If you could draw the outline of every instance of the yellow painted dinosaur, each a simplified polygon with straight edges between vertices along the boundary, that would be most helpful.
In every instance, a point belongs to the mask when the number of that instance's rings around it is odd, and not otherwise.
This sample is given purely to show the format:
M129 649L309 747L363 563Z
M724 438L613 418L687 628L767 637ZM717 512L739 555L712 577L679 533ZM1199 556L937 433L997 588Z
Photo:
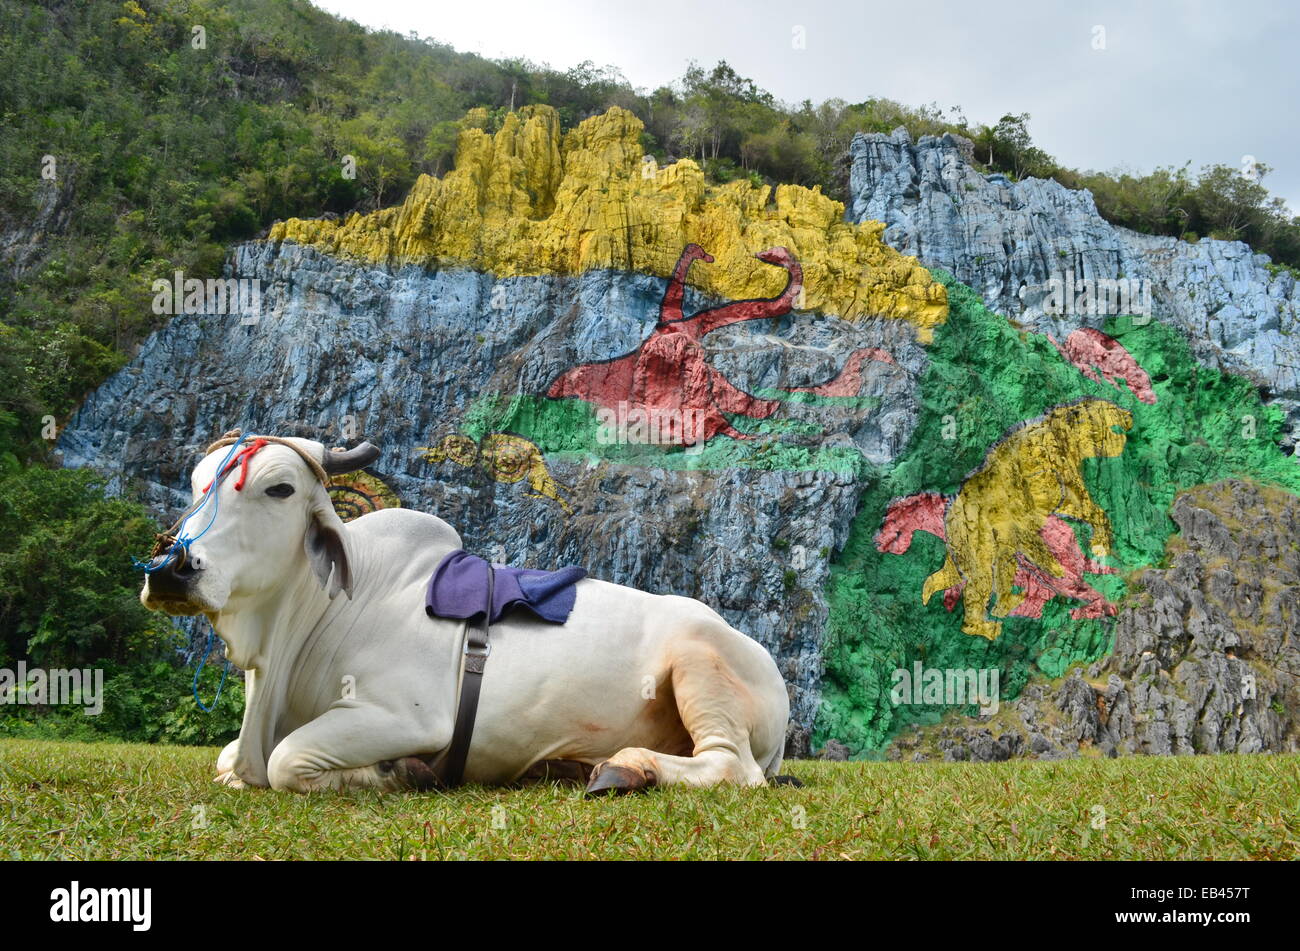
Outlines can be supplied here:
M1053 577L1060 578L1066 571L1044 543L1041 530L1052 515L1084 521L1092 528L1092 553L1101 558L1113 542L1108 516L1089 495L1079 467L1084 458L1119 456L1128 438L1114 427L1127 431L1132 427L1132 414L1109 402L1097 399L1085 399L1055 407L1042 417L1022 423L991 447L981 465L966 478L945 516L947 557L942 567L926 579L921 597L927 605L932 595L964 582L964 633L993 640L1000 636L1002 619L1015 609L1026 595L1011 588L1021 561ZM989 598L996 595L994 605L989 609Z

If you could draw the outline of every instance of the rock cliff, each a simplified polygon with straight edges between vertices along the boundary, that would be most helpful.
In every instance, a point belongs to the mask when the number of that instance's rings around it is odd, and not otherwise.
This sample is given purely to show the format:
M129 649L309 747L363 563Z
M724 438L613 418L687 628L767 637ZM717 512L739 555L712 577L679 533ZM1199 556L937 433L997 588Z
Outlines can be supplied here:
M1196 488L1177 497L1171 512L1180 532L1170 538L1166 557L1169 567L1147 569L1139 574L1131 603L1116 619L1114 652L1086 668L1076 667L1055 683L1030 685L1008 709L976 726L947 725L904 735L890 745L891 758L1004 759L1021 754L1049 758L1083 755L1234 753L1300 750L1300 548L1293 541L1300 526L1300 500L1288 493L1236 480Z
M876 754L947 714L944 730L970 729L968 702L898 703L889 689L895 671L913 666L999 672L1002 702L1053 703L1068 672L1107 663L1118 681L1107 724L1155 722L1164 708L1176 729L1069 727L1079 738L1026 725L972 742L988 755L1069 755L1071 742L1128 753L1286 746L1294 735L1292 713L1219 728L1215 748L1196 724L1241 671L1224 659L1231 637L1218 634L1191 661L1172 658L1226 581L1156 580L1192 523L1175 498L1206 483L1256 486L1245 510L1267 512L1294 503L1300 472L1281 450L1285 407L1262 402L1258 375L1273 371L1275 403L1295 386L1266 364L1271 328L1219 307L1213 318L1168 309L1158 291L1153 321L1115 315L1062 322L1024 306L1004 318L1022 283L1042 283L1064 249L1088 274L1150 273L1179 288L1194 264L1155 271L1155 239L1121 235L1096 217L1089 198L1043 183L1002 184L975 174L957 142L862 136L854 142L854 208L796 186L709 185L690 161L659 169L641 161L637 120L617 108L564 132L546 107L525 107L488 133L485 116L469 116L452 173L419 181L400 206L345 220L288 221L230 252L228 277L259 283L261 310L181 314L146 341L133 361L87 400L58 441L66 464L106 470L165 512L185 505L185 475L211 437L231 428L382 446L371 473L408 506L442 515L475 549L516 565L585 564L596 577L703 600L774 653L792 692L791 753L829 745L853 755ZM1170 260L1206 261L1199 286L1253 308L1257 263L1220 242L1171 249ZM1186 691L1139 687L1142 651L1151 649ZM1289 711L1293 690L1276 670L1255 686ZM1258 588L1275 571L1268 560L1241 563ZM1275 280L1263 293L1286 309L1295 289ZM1280 670L1293 650L1284 638L1262 663ZM1142 647L1157 629L1168 650Z
M929 267L943 268L979 293L988 307L1038 330L1062 337L1080 326L1101 326L1104 315L1045 314L1046 284L1052 277L1149 281L1152 316L1182 330L1202 363L1247 376L1269 391L1271 401L1289 415L1284 444L1293 447L1300 421L1300 337L1295 334L1300 313L1300 289L1293 274L1270 266L1268 256L1253 253L1245 243L1204 238L1194 244L1172 238L1139 234L1107 223L1098 213L1089 191L1068 189L1053 181L1029 178L1014 183L1001 174L983 175L972 166L969 143L955 136L925 136L914 143L904 129L890 134L858 134L851 143L850 219L885 223L885 242Z

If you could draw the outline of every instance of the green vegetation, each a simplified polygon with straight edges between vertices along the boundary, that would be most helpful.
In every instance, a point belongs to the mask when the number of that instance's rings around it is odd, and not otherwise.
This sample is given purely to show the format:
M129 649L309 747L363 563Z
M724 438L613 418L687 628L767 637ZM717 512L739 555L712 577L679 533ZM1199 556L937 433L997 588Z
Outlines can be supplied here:
M35 465L0 476L0 666L13 670L18 659L43 668L97 668L104 671L103 712L88 717L80 706L47 707L10 704L0 705L0 736L114 738L143 741L214 742L237 734L243 707L242 682L231 677L213 715L198 710L191 695L192 672L176 667L177 647L186 645L188 637L161 615L146 611L139 601L140 575L132 569L129 553L146 554L157 530L141 505L104 496L102 477L86 470L51 470ZM220 676L219 667L207 669L201 687L205 701L210 703Z
M218 749L0 741L0 839L7 859L625 859L1091 859L1095 860L1294 859L1300 856L1300 826L1292 795L1300 779L1300 756L1266 755L1001 763L791 763L805 788L667 787L640 796L586 801L578 788L541 784L520 789L469 787L446 794L327 793L309 796L219 787L212 780Z
M1270 169L1263 163L1243 169L1222 165L1206 166L1194 177L1185 166L1178 168L1159 168L1148 174L1117 171L1105 174L1057 169L1050 174L1067 187L1090 189L1100 214L1109 221L1140 232L1178 237L1195 242L1199 236L1246 242L1256 251L1268 254L1278 262L1269 269L1276 277L1279 269L1300 264L1300 219L1290 215L1282 198L1271 196L1261 181Z
M1111 650L1108 628L1102 620L1071 620L1068 613L1078 603L1054 597L1039 619L1008 617L995 643L961 632L961 607L949 613L938 596L921 605L923 580L943 564L945 545L936 537L918 531L905 555L878 553L873 542L890 500L927 490L951 495L1008 428L1069 400L1087 396L1109 400L1132 412L1135 420L1122 457L1084 460L1083 473L1093 497L1109 516L1116 540L1109 562L1118 575L1086 575L1088 582L1113 601L1125 594L1124 574L1159 562L1175 526L1167 513L1177 491L1227 478L1248 478L1300 493L1300 469L1276 448L1282 419L1279 410L1263 405L1249 380L1199 366L1179 333L1156 320L1138 327L1127 317L1110 319L1106 327L1150 374L1159 402L1142 404L1126 389L1088 380L1042 336L1023 332L985 308L976 293L936 270L949 289L950 319L937 329L921 387L922 414L908 448L882 478L864 492L850 538L831 573L822 704L818 714L814 747L833 736L857 752L877 751L909 723L936 723L942 708L891 702L892 671L920 661L931 668L999 668L1003 700L1014 699L1031 676L1059 677L1071 664L1094 661ZM1090 545L1085 525L1076 528L1084 552Z
M145 610L138 600L139 578L125 552L147 553L156 530L139 505L103 497L103 478L84 470L54 471L33 467L0 478L0 667L22 657L37 665L56 667L76 666L87 658L122 663L149 655L165 621Z
M0 708L0 737L34 740L73 740L87 742L181 743L226 743L238 735L244 708L243 684L233 669L211 714L199 709L192 695L193 669L176 666L174 650L161 659L124 664L95 661L92 666L103 670L103 711L97 715L87 715L80 706L39 707L11 704ZM207 664L202 674L199 689L204 702L211 707L221 678L222 664Z

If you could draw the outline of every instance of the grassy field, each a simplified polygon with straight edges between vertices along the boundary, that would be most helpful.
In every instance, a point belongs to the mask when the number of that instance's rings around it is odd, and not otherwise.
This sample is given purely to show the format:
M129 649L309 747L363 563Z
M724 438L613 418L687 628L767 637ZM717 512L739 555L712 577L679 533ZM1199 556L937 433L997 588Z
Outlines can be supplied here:
M578 788L543 784L519 789L467 788L451 794L321 794L309 796L225 789L211 782L218 749L0 740L0 857L15 859L440 859L444 858L651 859L1294 859L1300 856L1300 755L1145 758L985 764L790 762L785 770L806 782L805 788L660 788L642 796L586 801Z

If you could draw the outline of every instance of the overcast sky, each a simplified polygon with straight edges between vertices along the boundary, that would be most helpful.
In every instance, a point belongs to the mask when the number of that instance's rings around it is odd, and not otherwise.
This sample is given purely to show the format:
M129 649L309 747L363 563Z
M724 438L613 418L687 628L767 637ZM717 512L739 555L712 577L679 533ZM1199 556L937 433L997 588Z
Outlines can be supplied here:
M415 33L493 58L520 56L564 70L585 60L618 66L633 86L652 89L680 77L692 58L707 68L721 59L786 103L885 96L910 105L960 106L971 122L993 123L1006 112L1029 112L1034 142L1068 166L1105 171L1120 166L1147 171L1158 165L1223 163L1238 167L1251 155L1275 169L1263 182L1300 212L1300 131L1297 127L1300 75L1296 41L1300 4L1254 0L1206 2L947 3L756 0L677 4L655 0L489 0L449 3L414 0L313 0L318 6L368 26ZM804 49L795 48L796 27L803 29Z

